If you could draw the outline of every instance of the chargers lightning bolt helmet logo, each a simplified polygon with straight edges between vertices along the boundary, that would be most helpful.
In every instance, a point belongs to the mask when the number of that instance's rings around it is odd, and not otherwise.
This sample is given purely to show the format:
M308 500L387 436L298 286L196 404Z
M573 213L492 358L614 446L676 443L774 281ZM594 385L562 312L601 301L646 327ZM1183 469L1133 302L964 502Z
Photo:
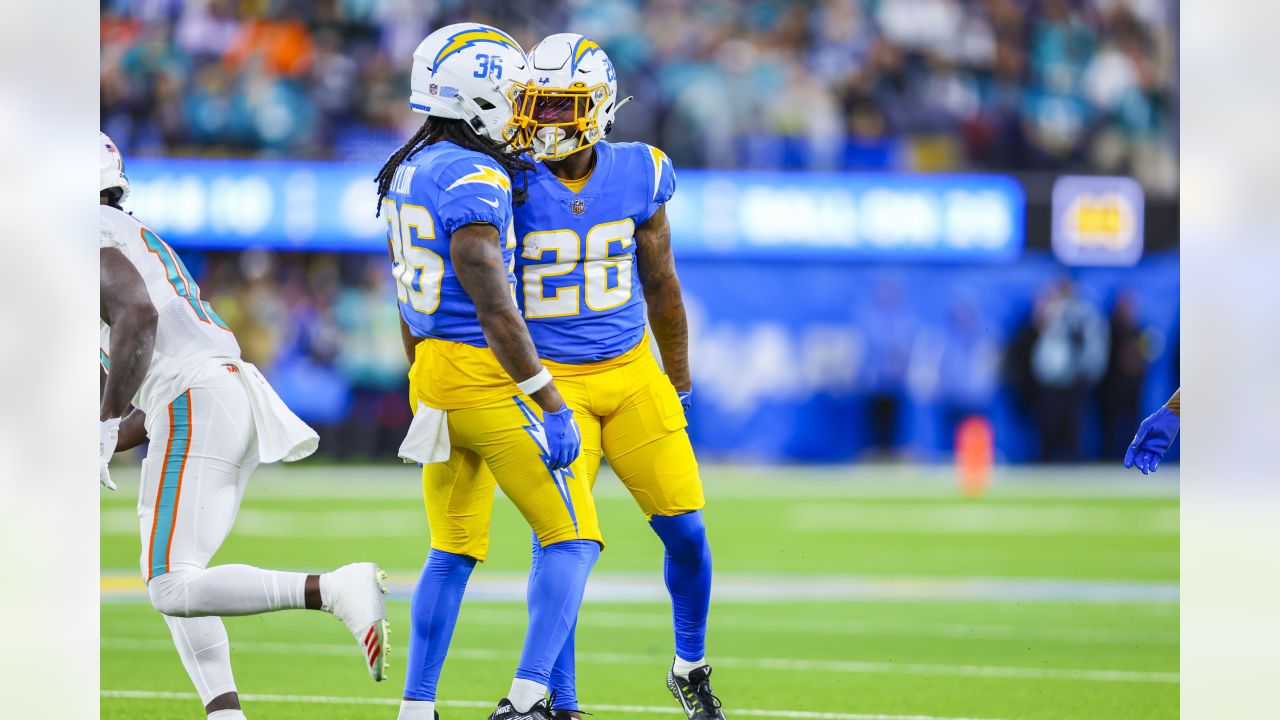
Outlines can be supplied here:
M517 138L521 127L513 122L515 104L530 80L527 59L519 45L508 33L490 26L474 23L458 23L434 30L414 51L410 83L410 106L413 111L440 118L462 120L478 134L500 144L505 144Z
M584 57L596 52L603 52L599 45L594 41L585 37L580 37L574 47L571 62L571 72L575 72Z
M496 28L484 26L480 26L461 30L448 38L435 57L432 64L433 71L439 68L442 61L448 57L466 48L472 47L480 43L492 43L524 53L520 47L513 38Z

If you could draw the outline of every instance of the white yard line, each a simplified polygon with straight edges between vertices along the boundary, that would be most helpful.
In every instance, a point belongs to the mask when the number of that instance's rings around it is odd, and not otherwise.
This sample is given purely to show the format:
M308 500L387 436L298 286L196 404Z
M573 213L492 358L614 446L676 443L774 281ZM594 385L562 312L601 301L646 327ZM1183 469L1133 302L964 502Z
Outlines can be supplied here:
M736 716L779 718L792 718L808 720L996 720L991 718L968 718L921 715L842 713L734 708L732 712ZM400 699L388 698L347 697L306 695L242 694L240 699L252 703L324 704L398 706ZM100 692L102 698L154 700L199 700L195 693L166 692L134 690L104 690ZM682 712L674 706L594 705L590 707L595 712L639 713L683 716ZM497 702L444 700L437 703L440 707L473 708L490 708Z
M980 677L984 678L1177 684L1179 680L1179 673L1113 670L909 663L860 661L717 657L713 659L716 666L760 670L814 672L845 674L899 674L933 676ZM239 653L283 654L295 655L301 652L319 655L354 655L357 651L352 646L333 644L232 641L232 652ZM582 652L577 655L579 661L610 665L659 664L667 662L666 656L616 653ZM160 640L102 637L99 646L104 649L172 651L171 642ZM449 657L456 660L481 661L510 660L518 657L518 652L470 648L455 648L450 650Z

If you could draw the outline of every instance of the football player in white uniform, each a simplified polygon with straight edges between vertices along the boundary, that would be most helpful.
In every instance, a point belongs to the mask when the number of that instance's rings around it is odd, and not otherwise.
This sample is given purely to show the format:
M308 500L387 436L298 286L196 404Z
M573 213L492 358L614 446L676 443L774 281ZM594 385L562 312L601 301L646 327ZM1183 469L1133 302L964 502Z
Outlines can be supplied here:
M313 430L291 413L254 366L241 360L237 340L208 303L201 300L199 289L172 248L121 207L129 189L120 152L104 133L100 138L100 303L102 327L100 362L106 373L100 413L100 482L114 491L108 467L113 452L151 440L142 468L138 510L142 543L141 568L153 606L163 614L184 664L212 720L243 719L230 664L228 638L220 616L248 615L287 609L321 609L339 617L355 636L370 676L377 681L385 679L387 625L382 572L372 563L354 563L323 574L271 571L243 565L207 566L233 525L249 476L260 462L294 461L312 454L319 440Z

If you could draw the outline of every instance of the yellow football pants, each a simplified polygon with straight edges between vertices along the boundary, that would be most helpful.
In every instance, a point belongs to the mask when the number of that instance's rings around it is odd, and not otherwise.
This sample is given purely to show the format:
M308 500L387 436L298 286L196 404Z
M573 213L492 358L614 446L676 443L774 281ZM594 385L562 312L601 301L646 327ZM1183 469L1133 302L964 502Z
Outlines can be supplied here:
M583 468L590 487L594 487L602 456L607 459L646 516L673 516L703 508L705 501L697 464L686 430L687 422L676 391L656 362L646 338L634 348L618 358L586 365L572 365L544 360L568 405L573 409L583 435Z
M449 410L448 423L453 448L448 462L424 465L423 484L432 548L484 560L487 555L495 483L513 503L533 529L542 546L577 538L603 543L593 499L584 475L578 473L578 462L568 471L550 472L543 462L541 448L525 428L530 425L528 413L542 414L528 398L517 397L476 408Z
M685 427L687 423L676 392L657 364L645 341L621 357L588 365L568 365L544 360L565 400L573 410L582 433L582 452L571 468L573 476L569 486L579 532L584 539L602 539L591 495L602 457L606 457L647 518L654 515L673 516L703 508L705 502L697 464ZM462 442L476 444L475 427L493 427L498 416L482 419L469 410L449 412L449 424L455 450L448 463L424 466L424 482L433 548L483 559L487 554L494 483L500 485L534 527L542 545L573 538L562 514L558 526L540 532L535 517L545 528L558 509L547 491L534 496L547 480L546 470L531 484L512 466L521 464L507 457L494 464L496 453L458 447ZM495 438L497 444L511 444L507 439ZM502 402L478 410L503 407Z
M433 549L486 559L495 485L501 488L531 526L543 546L576 538L604 543L585 472L578 471L581 459L568 471L550 472L544 463L542 447L529 431L535 419L540 422L542 413L536 404L511 386L512 394L471 407L454 407L446 409L452 450L448 461L423 466L423 489ZM456 389L478 374L441 372L446 360L455 368L490 363L502 371L487 349L429 340L420 343L414 370L414 403L437 392L449 398L466 397ZM437 371L433 376L423 372L424 367Z

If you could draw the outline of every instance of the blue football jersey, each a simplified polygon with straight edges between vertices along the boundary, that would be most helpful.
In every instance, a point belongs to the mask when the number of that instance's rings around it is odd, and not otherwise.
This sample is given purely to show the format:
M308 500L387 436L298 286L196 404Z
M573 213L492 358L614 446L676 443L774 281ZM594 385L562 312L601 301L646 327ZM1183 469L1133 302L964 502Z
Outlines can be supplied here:
M457 279L451 260L451 235L459 228L470 223L486 223L498 228L510 281L514 289L513 266L515 243L511 222L511 181L505 170L489 156L446 142L438 142L424 148L397 169L380 213L388 225L388 238L400 311L414 336L460 342L479 347L487 346L472 301Z
M567 363L589 363L617 357L634 347L644 337L645 315L643 293L635 263L635 228L649 219L675 192L675 175L671 162L661 150L642 143L610 143L602 141L595 144L596 165L581 192L572 192L541 162L529 179L527 202L513 210L519 250L516 254L517 298L540 357Z

